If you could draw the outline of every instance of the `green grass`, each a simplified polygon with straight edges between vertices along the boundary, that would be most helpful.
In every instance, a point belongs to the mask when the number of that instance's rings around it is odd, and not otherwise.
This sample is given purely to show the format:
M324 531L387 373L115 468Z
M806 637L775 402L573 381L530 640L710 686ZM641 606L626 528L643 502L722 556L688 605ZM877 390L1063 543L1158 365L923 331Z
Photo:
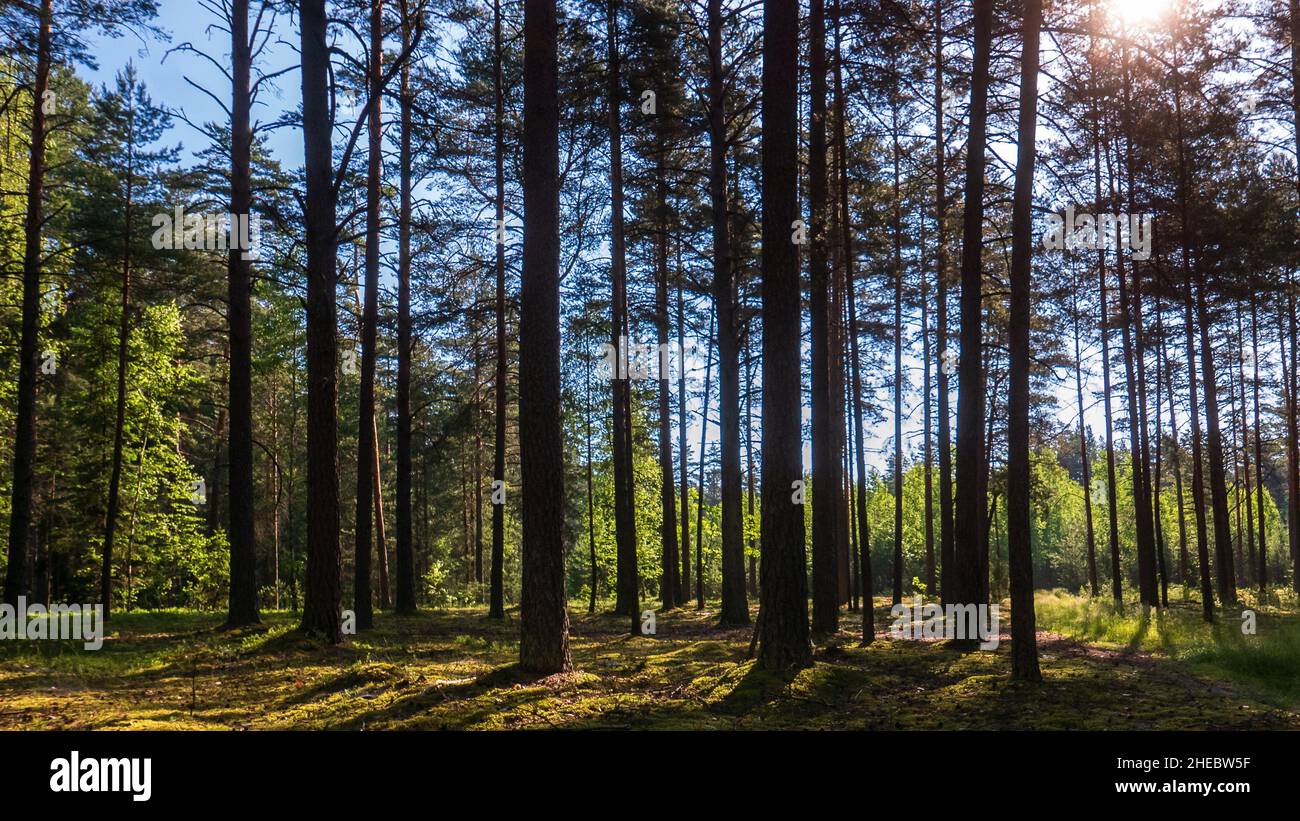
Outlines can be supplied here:
M76 643L0 642L0 729L444 729L581 728L672 729L1093 729L1300 728L1295 702L1270 683L1295 675L1295 616L1271 615L1258 640L1234 649L1228 637L1210 665L1203 627L1175 612L1143 630L1133 615L1107 614L1096 605L1056 593L1040 596L1040 643L1044 682L1033 686L1010 681L1007 636L997 652L961 652L942 643L889 640L888 602L876 600L878 639L868 647L859 647L856 614L843 614L844 631L817 645L814 667L787 676L761 671L746 656L751 630L716 628L717 607L660 612L655 637L627 636L627 619L573 608L571 641L577 672L538 679L519 672L517 612L502 622L488 620L478 607L407 616L378 615L375 628L333 648L298 634L292 613L268 613L259 628L219 633L221 614L177 612L115 615L102 651L84 652Z
M1295 709L1300 705L1300 617L1292 610L1283 610L1274 603L1261 603L1248 591L1243 591L1241 605L1218 610L1214 624L1204 622L1199 602L1180 588L1169 590L1170 608L1147 613L1134 601L1126 601L1123 609L1118 612L1108 598L1088 599L1059 591L1041 592L1035 597L1038 628L1104 647L1135 654L1147 653L1189 665L1193 669L1217 678L1222 677L1256 689L1270 702ZM1253 636L1243 632L1243 612L1253 611L1255 619Z

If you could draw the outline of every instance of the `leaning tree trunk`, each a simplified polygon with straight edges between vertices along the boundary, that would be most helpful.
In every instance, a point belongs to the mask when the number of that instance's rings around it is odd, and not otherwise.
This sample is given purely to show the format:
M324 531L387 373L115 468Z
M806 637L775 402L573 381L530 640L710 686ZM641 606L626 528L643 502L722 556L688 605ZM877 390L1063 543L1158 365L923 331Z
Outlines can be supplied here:
M799 254L790 232L799 217L797 186L798 3L793 0L769 0L764 5L762 85L761 208L762 242L761 249L763 332L762 469L760 612L757 633L760 644L758 664L768 670L784 670L811 665L812 651L809 635L803 505L801 496L792 499L792 491L803 486L800 383L801 375L799 340L801 336Z
M337 409L336 200L332 156L329 57L325 0L300 0L300 18L304 148L306 193L304 211L307 293L306 297L308 395L307 468L308 546L302 629L321 635L334 644L341 640L341 593L339 535L339 487L337 449Z

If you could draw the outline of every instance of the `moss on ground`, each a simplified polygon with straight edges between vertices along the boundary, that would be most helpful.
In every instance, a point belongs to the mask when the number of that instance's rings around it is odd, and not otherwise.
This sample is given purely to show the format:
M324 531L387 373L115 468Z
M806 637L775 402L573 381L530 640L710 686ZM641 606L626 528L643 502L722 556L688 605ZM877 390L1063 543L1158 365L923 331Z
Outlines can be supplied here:
M572 613L572 645L577 672L538 679L517 670L517 612L503 622L487 620L482 609L460 609L407 617L377 615L375 629L332 648L296 633L291 613L267 613L261 627L221 633L219 614L173 613L115 615L102 651L85 652L75 642L0 643L0 729L492 729L543 728L714 729L1191 729L1300 728L1300 698L1273 683L1287 678L1299 657L1296 618L1270 614L1261 640L1235 648L1225 636L1221 655L1207 655L1204 648L1217 646L1213 631L1178 613L1167 614L1159 631L1098 610L1085 600L1048 592L1039 597L1043 683L1034 686L1010 682L1007 636L997 652L961 652L942 643L888 639L888 606L878 600L878 640L864 649L849 628L817 647L815 666L788 676L762 671L746 658L750 630L716 628L717 608L659 613L656 637L628 636L625 617ZM843 618L846 629L856 625L855 615Z

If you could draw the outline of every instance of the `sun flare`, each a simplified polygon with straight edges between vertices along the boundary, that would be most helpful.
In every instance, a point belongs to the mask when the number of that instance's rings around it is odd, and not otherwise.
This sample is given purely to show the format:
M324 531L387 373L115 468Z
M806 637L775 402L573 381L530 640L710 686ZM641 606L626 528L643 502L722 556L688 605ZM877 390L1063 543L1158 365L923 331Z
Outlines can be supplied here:
M1130 26L1142 26L1149 25L1160 18L1169 10L1172 0L1109 0L1110 11L1124 23Z

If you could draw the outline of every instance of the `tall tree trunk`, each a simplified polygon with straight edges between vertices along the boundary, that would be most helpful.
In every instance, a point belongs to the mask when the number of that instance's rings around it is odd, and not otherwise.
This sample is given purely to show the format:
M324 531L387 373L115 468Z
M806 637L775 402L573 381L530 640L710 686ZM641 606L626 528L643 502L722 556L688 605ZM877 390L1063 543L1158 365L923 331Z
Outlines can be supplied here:
M1075 377L1082 476L1081 480L1085 511L1085 523L1088 563L1088 573L1091 597L1100 596L1096 557L1096 544L1093 519L1092 502L1090 450L1085 424L1085 411L1081 356L1081 321L1077 301L1078 292L1083 289L1080 281L1072 292L1072 312L1074 324L1074 343Z
M937 376L938 447L940 520L940 592L946 598L954 558L952 448L950 398L950 376L952 369L948 352L948 312L947 180L945 117L943 0L934 0L935 52L934 99L935 109L935 188L936 258L936 353L940 365Z
M1237 418L1241 438L1236 445L1240 460L1241 474L1234 483L1236 496L1237 538L1238 549L1237 562L1242 585L1249 586L1257 568L1255 548L1251 468L1249 454L1249 444L1250 432L1247 421L1247 409L1245 367L1245 340L1242 306L1239 301L1236 306L1237 344L1237 366L1235 370L1236 382L1233 393L1240 396L1240 414ZM1244 539L1248 545L1248 559L1242 563L1241 544ZM1242 516L1242 497L1244 493L1245 506L1244 535ZM1237 457L1234 457L1234 477L1238 466Z
M871 644L875 635L873 602L874 582L870 559L870 534L867 510L866 473L862 403L862 385L857 330L855 256L852 219L849 206L847 141L846 134L847 102L843 87L842 57L841 0L834 0L835 96L837 110L835 139L840 157L838 188L845 274L852 408L855 433L854 452L856 479L856 512L859 584L862 597L862 645Z
M745 404L746 408L745 423L746 467L748 519L752 522L756 515L756 504L753 435L753 412L754 376L752 368L752 334L746 334L744 367L746 376ZM756 599L758 595L757 565L758 542L751 536L748 543L749 552L748 563L747 594Z
M904 569L903 536L903 511L904 473L902 435L903 392L902 341L903 330L902 317L903 283L901 178L901 149L899 135L898 100L895 96L891 99L893 176L892 185L892 212L894 303L894 369L893 373L894 447L893 475L894 483L893 584L893 604L898 606L902 602Z
M228 258L228 312L230 359L229 399L230 412L229 449L230 523L228 534L230 549L230 582L227 626L240 626L259 622L256 571L256 546L254 530L252 401L251 393L252 343L251 318L251 261L245 258L245 251L231 247ZM251 167L250 79L252 58L248 19L249 0L232 0L230 11L232 43L231 158L231 215L252 218Z
M1135 526L1138 560L1140 596L1144 604L1158 607L1160 603L1157 587L1156 539L1153 526L1150 455L1148 440L1144 334L1143 330L1141 281L1136 261L1130 260L1132 278L1131 313L1126 298L1122 253L1117 248L1117 272L1124 322L1122 326L1130 413L1130 434L1134 468ZM1125 146L1123 162L1129 214L1135 213L1133 197L1133 137L1131 79L1128 47L1126 42L1122 49ZM1130 344L1130 320L1132 324L1132 339Z
M46 114L44 106L51 65L52 0L42 0L40 5L33 95L28 178L27 183L19 364L8 547L4 602L16 607L18 598L27 593L28 533L31 524L36 444L36 406L41 289L43 206L43 187L45 168ZM107 619L110 601L103 602Z
M524 84L523 159L524 224L520 328L520 378L531 387L519 395L522 529L522 571L520 667L533 673L550 674L573 669L569 645L564 570L564 482L560 368L559 251L559 121L556 0L524 0Z
M923 264L920 273L921 332L923 345L923 399L922 452L924 487L924 520L926 595L933 598L936 594L937 576L934 533L933 498L933 482L931 390L931 345L929 321L929 303L928 280Z
M829 285L826 234L826 95L825 17L823 0L811 0L809 16L810 104L808 179L810 225L809 291L811 351L812 540L812 632L817 635L830 635L838 631L837 561L834 542L835 498L839 491L839 455L834 449L835 436L831 428L831 405L836 400L831 393L830 311L828 303Z
M1037 655L1033 584L1030 489L1032 479L1030 431L1030 340L1033 306L1031 275L1034 242L1032 206L1035 167L1040 34L1042 11L1041 0L1024 0L1016 173L1013 200L1012 250L1009 321L1010 379L1008 398L1008 461L1007 465L1008 571L1011 604L1012 676L1017 679L1035 681L1041 679Z
M1288 496L1288 524L1289 546L1293 567L1292 584L1296 593L1300 595L1300 424L1297 420L1297 384L1300 380L1297 374L1297 347L1298 337L1295 310L1294 284L1288 276L1290 354L1291 358L1288 381L1288 485L1290 489ZM1290 25L1293 135L1297 150L1300 151L1300 0L1289 0L1288 5ZM1297 190L1300 190L1300 173L1296 173Z
M1211 319L1208 308L1206 294L1207 287L1203 273L1197 275L1196 302L1202 352L1201 363L1203 377L1212 506L1216 555L1217 591L1223 605L1233 605L1237 601L1233 562L1223 449L1219 418L1216 369L1211 342Z
M304 211L305 243L307 255L307 359L308 381L307 459L308 548L302 629L319 634L334 644L341 640L341 594L339 532L339 489L337 442L337 408L336 201L331 140L332 130L329 78L329 53L325 0L300 0L300 14L304 148L306 186Z
M681 568L679 579L678 598L683 604L690 598L691 566L689 513L689 490L687 434L688 411L687 406L685 350L683 346L679 351L678 395L678 441L681 493L680 516L681 538L680 542ZM679 237L676 246L676 276L677 280L676 297L676 323L678 339L681 343L685 339L683 284L684 275L680 258L681 241Z
M494 164L496 237L495 254L495 316L496 322L494 398L494 448L491 564L489 586L489 618L504 619L504 501L506 448L507 382L506 302L505 219L505 163L503 49L501 0L493 0L494 71Z
M698 493L696 509L697 514L696 525L695 578L696 606L699 611L705 607L705 598L702 547L702 524L704 508L704 470L706 455L706 446L712 371L712 363L714 356L714 334L716 318L716 306L711 315L709 334L709 345L706 362L706 370L701 413L701 426L700 449L698 461Z
M591 368L590 363L586 370L585 434L586 446L586 485L588 524L589 556L589 599L588 614L592 615L596 612L597 594L597 565L594 514L594 500L592 422L592 407Z
M1266 530L1262 449L1262 432L1260 414L1259 390L1260 386L1257 297L1252 293L1251 300L1251 336L1253 371L1252 380L1254 435L1256 506L1258 518L1258 552L1257 581L1261 599L1267 588L1267 549Z
M382 163L382 59L383 55L382 0L372 0L370 11L368 90L369 97L365 256L364 268L365 294L360 326L361 348L356 495L354 570L354 607L358 630L373 627L373 601L371 577L375 455L377 436L375 412L375 383L378 310L380 219Z
M961 273L961 343L957 431L954 565L951 596L944 601L961 604L977 604L981 598L980 561L985 515L986 479L983 474L985 398L983 366L982 297L983 204L989 73L993 22L992 0L974 0L974 52L964 204Z
M1185 590L1188 583L1188 569L1189 565L1187 531L1181 462L1181 449L1175 412L1172 370L1167 354L1163 326L1163 311L1159 311L1160 318L1158 332L1158 356L1162 366L1169 401L1170 445L1175 481L1176 502L1178 513L1179 539L1179 580ZM1160 426L1159 422L1160 412L1157 408L1157 430Z
M1106 247L1098 242L1099 328L1102 346L1103 394L1106 442L1108 541L1113 602L1117 609L1122 607L1123 578L1120 560L1118 526L1118 511L1112 394L1110 343L1110 311L1107 300ZM1094 178L1094 207L1099 210L1102 204L1101 172L1102 123L1096 93L1089 98ZM1097 87L1097 61L1095 54L1096 36L1089 40L1089 63L1092 86ZM1093 31L1099 30L1097 11L1101 0L1091 0L1088 24Z
M114 438L111 473L109 486L101 571L101 598L104 608L104 618L108 618L112 602L112 559L119 504L125 430L126 391L131 318L130 314L133 198L135 137L134 98L135 87L128 87L127 103L130 109L126 133L128 160L125 187L123 240L123 254L120 289L120 320L118 338ZM232 572L231 587L232 606L236 579ZM232 304L231 309L233 339L233 318L237 309ZM129 587L126 603L130 607ZM128 553L128 580L130 574ZM235 554L232 547L232 563ZM254 609L256 604L254 588Z
M399 155L400 179L398 229L398 367L396 395L397 411L396 542L396 611L400 614L414 613L416 609L416 591L411 491L412 462L411 457L411 416L410 391L413 348L411 320L411 275L412 153L411 136L413 103L408 60L403 62L399 80L400 132ZM408 0L399 0L403 49L409 49L412 40L413 27Z
M714 269L713 288L717 315L719 368L719 430L720 434L722 571L720 624L732 626L746 625L750 623L745 584L739 421L739 332L730 235L726 160L728 148L726 126L724 67L722 63L722 25L721 0L708 0L709 76L710 199L712 208Z
M1178 189L1180 220L1181 269L1183 279L1184 325L1188 374L1189 421L1192 437L1192 485L1190 491L1193 497L1196 523L1197 547L1203 619L1208 622L1213 621L1214 604L1209 565L1207 527L1204 493L1202 446L1198 400L1192 290L1193 266L1191 259L1192 230L1190 225L1189 184L1182 111L1181 75L1176 69L1174 90ZM1175 47L1175 65L1178 65L1178 53Z
M763 6L761 251L763 332L762 470L760 615L758 620L759 666L780 671L811 665L812 651L809 635L803 506L790 497L793 489L803 485L801 420L800 311L799 252L790 235L799 214L797 183L798 3L791 0L769 0Z
M655 366L658 370L659 449L661 488L661 601L665 610L677 607L677 575L679 571L675 499L670 386L668 290L668 219L667 184L664 174L662 152L656 167L656 191L660 217L655 238L655 319L658 347L658 355Z
M637 547L631 425L630 386L627 373L620 368L611 379L613 412L612 437L615 486L616 568L616 612L629 617L633 635L639 632L639 585L636 552ZM627 313L627 291L620 105L621 98L620 59L618 40L619 0L608 0L606 9L607 23L607 116L610 158L611 220L612 341L618 365L627 362L630 328Z

